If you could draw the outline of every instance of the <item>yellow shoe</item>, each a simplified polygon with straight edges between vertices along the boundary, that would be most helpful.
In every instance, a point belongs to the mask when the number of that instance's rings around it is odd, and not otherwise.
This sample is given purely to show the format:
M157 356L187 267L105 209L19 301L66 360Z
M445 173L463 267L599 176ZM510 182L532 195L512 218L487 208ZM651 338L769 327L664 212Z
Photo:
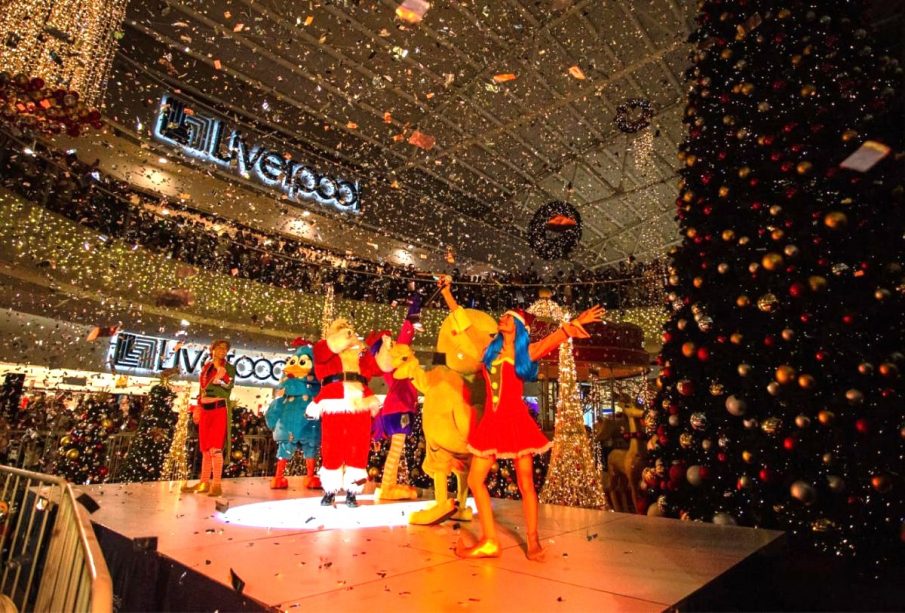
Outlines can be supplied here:
M456 547L456 555L463 558L495 558L500 557L501 552L498 542L491 540L484 540L480 542L475 546L470 548L465 548L460 539Z
M207 494L210 497L217 497L222 495L222 490L221 485L218 483L211 486Z
M209 487L209 482L200 481L192 486L187 485L182 486L180 490L183 493L204 493L208 491Z

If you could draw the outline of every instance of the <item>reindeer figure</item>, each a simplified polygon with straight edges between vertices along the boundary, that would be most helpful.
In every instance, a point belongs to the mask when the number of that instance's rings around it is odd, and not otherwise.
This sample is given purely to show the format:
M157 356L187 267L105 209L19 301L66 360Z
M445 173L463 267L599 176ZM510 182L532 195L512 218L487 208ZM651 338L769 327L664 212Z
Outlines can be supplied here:
M619 449L611 451L608 456L608 482L606 490L615 511L636 513L636 504L646 450L645 446L641 445L637 435L641 428L641 421L643 414L643 409L630 407L623 410L627 418L629 431L632 436L628 449Z

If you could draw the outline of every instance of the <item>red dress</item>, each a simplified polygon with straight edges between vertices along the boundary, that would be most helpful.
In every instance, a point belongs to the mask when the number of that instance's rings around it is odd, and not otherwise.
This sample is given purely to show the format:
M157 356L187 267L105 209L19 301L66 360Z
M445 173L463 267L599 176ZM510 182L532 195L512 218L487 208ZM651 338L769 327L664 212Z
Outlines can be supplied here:
M479 423L471 431L468 438L468 448L474 455L482 457L515 458L530 454L542 453L548 450L552 445L531 416L528 408L523 399L523 382L516 374L514 363L511 359L496 359L488 372L486 366L482 368L486 389L486 401L483 415Z

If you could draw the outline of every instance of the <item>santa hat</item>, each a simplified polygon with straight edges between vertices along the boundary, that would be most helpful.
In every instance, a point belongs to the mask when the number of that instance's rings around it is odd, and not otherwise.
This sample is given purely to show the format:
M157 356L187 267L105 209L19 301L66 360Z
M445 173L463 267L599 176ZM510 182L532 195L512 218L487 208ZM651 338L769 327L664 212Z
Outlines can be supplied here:
M523 324L526 329L529 333L535 317L531 314L520 308L510 309L503 313L503 316L509 315L518 320Z
M312 344L311 342L301 337L297 337L290 342L290 348L295 349L306 346L311 346Z
M382 340L383 336L391 336L391 332L388 330L372 330L365 339L365 345L368 347L372 354L376 354L382 344Z

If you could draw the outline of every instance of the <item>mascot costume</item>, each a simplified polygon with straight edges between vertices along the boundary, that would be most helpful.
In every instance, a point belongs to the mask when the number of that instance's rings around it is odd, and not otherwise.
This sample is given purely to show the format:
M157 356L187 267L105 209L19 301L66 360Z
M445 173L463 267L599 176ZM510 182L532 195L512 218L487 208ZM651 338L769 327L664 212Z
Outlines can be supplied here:
M298 339L292 343L297 349L294 355L288 359L283 369L283 378L279 385L282 395L272 401L265 415L266 424L273 432L273 438L277 445L277 459L276 472L271 483L271 489L288 489L288 482L284 475L287 463L297 451L301 451L305 459L307 472L305 487L309 489L321 489L320 479L315 475L315 466L321 443L321 425L319 421L305 417L305 411L320 389L314 373L314 359L312 346L306 341Z
M316 343L313 350L314 367L322 386L319 393L306 410L307 417L321 420L322 438L321 442L322 464L319 474L325 493L320 503L325 506L333 506L338 490L345 490L347 507L358 507L356 495L361 492L366 481L371 433L371 420L380 408L379 401L368 386L369 379L391 369L389 351L392 343L390 337L383 337L381 349L374 355L361 343L350 323L343 319L337 319L330 325L324 338Z
M450 277L443 277L439 282L442 295L451 312L442 324L437 342L433 368L427 372L422 368L409 346L397 344L392 355L395 378L411 378L415 386L424 396L422 419L426 448L426 453L422 468L434 481L435 505L410 515L409 523L419 525L431 525L450 519L470 521L473 513L466 505L467 491L467 475L471 457L468 447L468 435L476 417L475 406L483 407L484 386L473 377L480 370L483 353L497 331L496 320L482 311L462 308L456 303L450 291ZM454 473L457 480L457 500L450 500L447 491L447 481L450 473Z
M414 500L418 498L417 489L407 484L397 483L399 465L405 446L406 437L412 434L412 424L417 407L418 391L408 378L402 379L394 377L392 373L384 373L384 378L388 387L388 391L380 411L374 421L372 435L374 442L390 438L390 447L383 467L381 485L375 493L375 499L382 501L410 499ZM420 318L421 295L413 294L409 310L395 342L390 349L390 358L410 353L410 346L415 335L416 325ZM379 340L372 346L372 352L383 344Z

